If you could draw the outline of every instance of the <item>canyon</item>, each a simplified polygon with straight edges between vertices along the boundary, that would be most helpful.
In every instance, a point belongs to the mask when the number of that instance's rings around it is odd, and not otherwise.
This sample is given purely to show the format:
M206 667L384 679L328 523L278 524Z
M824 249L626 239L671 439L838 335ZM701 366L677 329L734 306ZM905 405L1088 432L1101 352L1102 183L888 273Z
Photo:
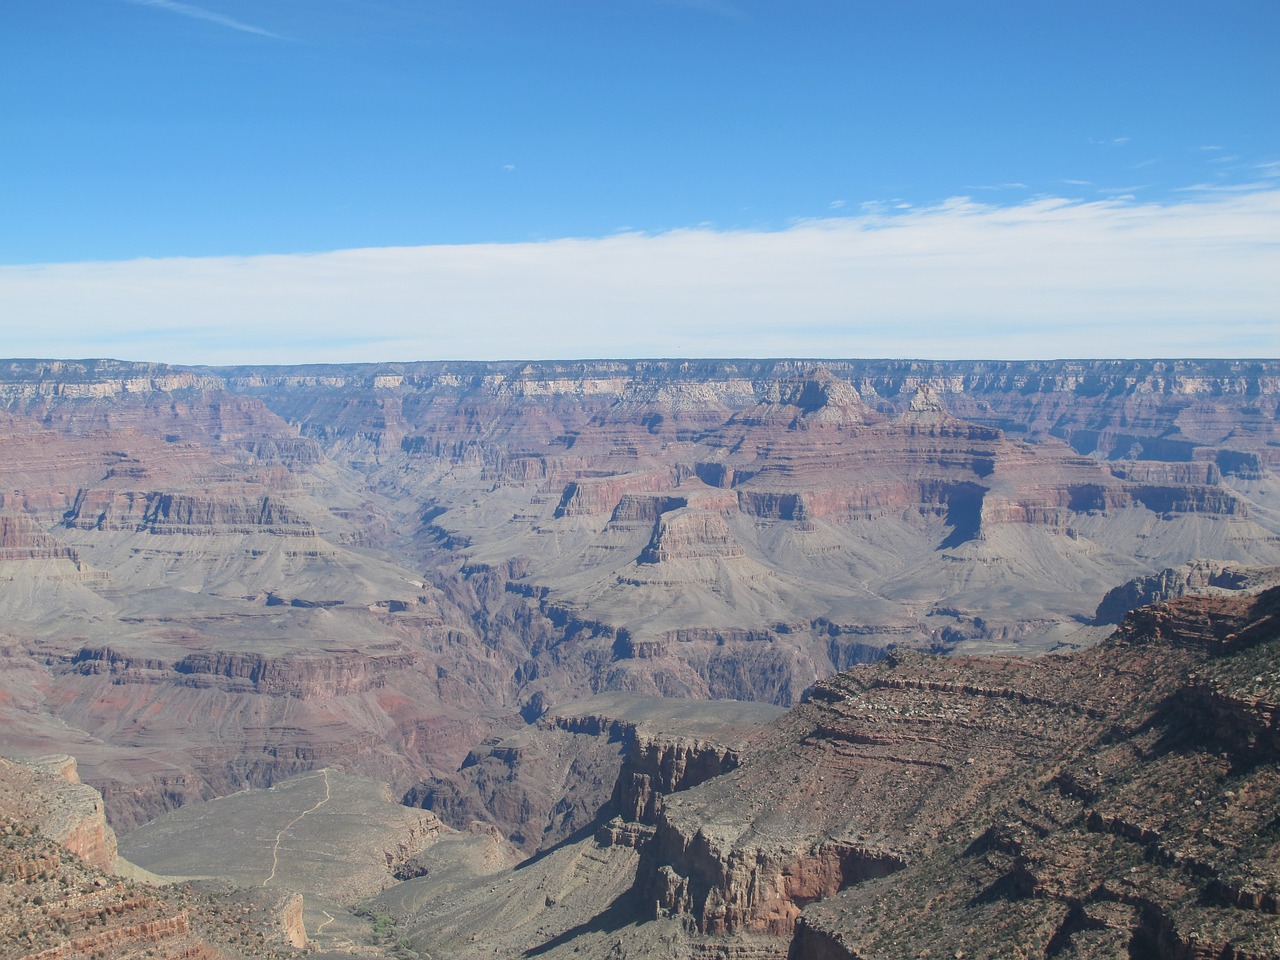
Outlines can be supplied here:
M1280 957L1280 648L1280 588L1260 592L1183 597L1132 612L1109 639L1087 650L1029 658L1006 656L948 657L905 651L823 680L806 699L752 738L734 770L663 796L652 814L623 813L592 837L565 844L515 870L449 886L429 875L389 888L377 901L401 916L415 943L433 955L815 958L826 960L920 957Z
M107 943L121 956L272 956L303 948L324 956L513 956L906 958L942 951L967 957L1280 957L1280 587L1243 586L1177 597L1132 611L1108 639L1088 649L1033 658L1005 655L949 656L898 650L822 681L793 709L716 713L715 704L609 694L543 717L525 739L501 741L470 762L542 763L578 737L575 757L621 742L612 795L591 825L527 860L491 823L456 832L431 814L395 803L385 786L325 769L264 789L186 805L129 834L121 847L145 865L188 877L183 887L149 888L107 874L91 863L105 854L101 798L78 782L68 757L0 766L0 814L4 816L0 892L14 908L16 956L83 956ZM44 952L29 920L35 911L71 932ZM218 888L216 877L235 880L239 890Z
M1073 750L1117 764L1091 737L1099 724L1134 737L1129 710L1156 729L1153 701L1095 704L1084 674L1130 677L1121 637L1147 603L1238 604L1274 582L1280 553L1280 361L599 361L183 368L118 361L12 360L0 367L0 755L71 755L122 839L201 803L321 774L380 782L408 813L498 844L486 870L450 888L448 909L462 929L494 883L520 888L531 873L489 876L509 859L534 855L544 891L521 893L545 929L556 883L587 883L595 908L562 908L563 927L519 947L553 952L613 935L610 917L643 916L651 955L737 944L743 957L801 948L806 956L899 955L905 932L856 936L822 911L891 889L937 900L938 937L951 943L953 902L928 889L928 876L997 870L1060 828L1085 845L1139 831L1128 813L1091 812L1047 770ZM1027 925L1069 944L1097 931L1167 945L1181 936L1184 899L1038 898L1036 884L1018 873L996 891L1022 890ZM359 894L378 897L432 953L453 936L413 926L421 904L442 905L443 870ZM1148 692L1243 722L1230 705L1171 674ZM981 797L1025 819L978 845L973 805ZM1265 885L1219 874L1198 896L1266 902ZM1217 649L1203 637L1159 658L1185 666ZM1011 782L1042 784L1024 795L991 792Z

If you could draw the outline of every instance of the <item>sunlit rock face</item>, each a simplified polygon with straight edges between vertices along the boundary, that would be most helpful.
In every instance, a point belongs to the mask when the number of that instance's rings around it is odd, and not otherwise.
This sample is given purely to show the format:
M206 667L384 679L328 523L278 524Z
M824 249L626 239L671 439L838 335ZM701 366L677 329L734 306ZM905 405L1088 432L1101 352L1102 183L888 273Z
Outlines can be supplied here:
M407 790L433 778L451 778L485 739L507 737L552 708L601 690L790 704L835 671L903 649L1030 653L1092 645L1107 631L1093 619L1109 589L1197 559L1246 566L1279 563L1280 364L1236 361L969 363L883 361L637 361L407 364L185 369L110 361L0 362L0 714L11 750L27 755L72 752L122 831L170 807L334 764Z

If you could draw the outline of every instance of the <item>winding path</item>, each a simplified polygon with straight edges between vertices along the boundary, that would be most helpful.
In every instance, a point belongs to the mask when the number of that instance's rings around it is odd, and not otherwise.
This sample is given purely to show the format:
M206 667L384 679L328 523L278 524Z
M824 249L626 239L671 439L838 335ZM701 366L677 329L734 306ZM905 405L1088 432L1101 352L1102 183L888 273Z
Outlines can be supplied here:
M302 812L278 832L272 849L273 863L270 874L262 883L262 887L266 887L274 878L278 867L278 853L283 836L307 815L313 812L330 800L330 784L328 768L324 768L321 772L323 776L325 785L325 796L310 808Z

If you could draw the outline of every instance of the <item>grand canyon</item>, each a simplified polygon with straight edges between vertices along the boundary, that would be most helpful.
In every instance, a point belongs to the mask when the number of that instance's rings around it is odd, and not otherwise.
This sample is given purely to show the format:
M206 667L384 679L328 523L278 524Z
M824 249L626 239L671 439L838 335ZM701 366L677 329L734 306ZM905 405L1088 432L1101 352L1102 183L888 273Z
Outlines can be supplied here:
M6 915L0 957L476 956L782 958L977 957L1280 958L1280 360L903 361L684 360L186 367L104 360L12 360L0 365L0 848Z

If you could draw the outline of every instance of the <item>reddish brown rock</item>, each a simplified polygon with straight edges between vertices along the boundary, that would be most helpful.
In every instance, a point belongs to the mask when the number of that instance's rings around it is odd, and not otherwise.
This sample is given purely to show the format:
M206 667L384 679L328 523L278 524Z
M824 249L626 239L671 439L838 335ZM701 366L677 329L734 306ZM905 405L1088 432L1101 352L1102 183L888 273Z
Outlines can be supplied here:
M102 816L102 797L76 779L75 761L69 757L52 757L35 764L15 764L0 758L0 956L21 960L90 960L107 957L122 960L237 960L248 957L285 958L307 942L295 915L300 904L277 903L274 896L240 896L233 905L184 889L157 889L106 874L116 861L114 839Z
M191 370L109 361L7 361L0 365L0 600L6 633L0 665L0 717L17 752L74 751L122 829L190 797L206 797L336 762L403 787L451 773L476 745L565 700L599 689L793 703L817 680L894 645L968 653L1087 646L1103 632L1088 621L1109 588L1199 557L1254 566L1279 562L1277 368L1273 361L939 362L891 361L651 361L439 363Z
M617 816L627 823L652 824L658 797L689 788L738 766L746 743L779 711L764 704L730 703L715 704L619 694L603 694L546 711L534 724L519 733L484 744L468 757L455 775L430 779L407 792L405 803L430 809L455 827L466 828L475 820L493 825L530 854L547 849L594 824Z
M772 745L762 744L739 770L664 801L653 842L644 848L640 882L661 915L684 915L704 933L762 930L794 938L796 955L846 958L915 956L942 945L970 956L1092 956L1148 951L1150 956L1280 956L1280 926L1275 914L1280 747L1277 659L1280 590L1259 595L1183 599L1137 611L1106 643L1085 653L1030 661L898 657L831 678L777 724Z

